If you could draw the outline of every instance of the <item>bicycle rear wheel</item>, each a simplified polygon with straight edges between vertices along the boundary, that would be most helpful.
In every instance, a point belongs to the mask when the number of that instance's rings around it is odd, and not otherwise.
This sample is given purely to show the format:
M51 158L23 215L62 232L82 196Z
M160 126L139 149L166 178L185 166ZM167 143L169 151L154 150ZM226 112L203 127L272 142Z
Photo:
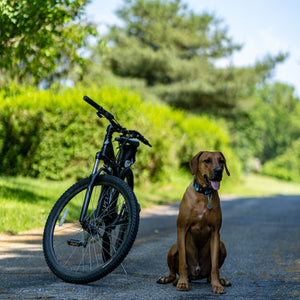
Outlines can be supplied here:
M139 220L139 211L136 198L132 190L125 182L118 178L110 175L101 175L95 181L89 204L87 213L83 225L79 221L80 215L86 192L90 179L88 178L82 180L70 187L60 198L54 206L50 213L44 229L43 242L44 255L48 265L55 275L67 282L78 283L86 283L98 280L114 270L124 259L133 245L138 230Z

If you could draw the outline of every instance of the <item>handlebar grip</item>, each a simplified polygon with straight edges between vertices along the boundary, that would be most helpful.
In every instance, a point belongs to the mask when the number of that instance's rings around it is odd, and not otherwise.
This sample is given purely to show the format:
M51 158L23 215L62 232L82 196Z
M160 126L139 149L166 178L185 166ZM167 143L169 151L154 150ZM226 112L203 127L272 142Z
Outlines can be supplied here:
M94 108L98 110L98 114L99 112L101 116L102 115L110 121L111 121L115 118L114 117L111 113L107 111L101 106L95 102L90 98L88 96L84 96L83 99L84 100L89 104L94 107Z
M103 110L103 108L87 96L84 96L83 99L85 101L96 109L99 110Z

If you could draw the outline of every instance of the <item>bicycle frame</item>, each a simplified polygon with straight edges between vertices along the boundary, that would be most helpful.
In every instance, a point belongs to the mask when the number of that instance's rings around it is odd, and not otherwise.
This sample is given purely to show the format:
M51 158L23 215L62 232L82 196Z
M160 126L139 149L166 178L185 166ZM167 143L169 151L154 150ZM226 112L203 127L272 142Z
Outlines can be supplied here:
M83 225L88 208L90 200L91 195L93 190L93 186L96 179L100 174L101 172L105 172L107 174L114 175L120 178L121 170L125 168L123 168L116 163L116 159L112 143L112 137L114 132L117 132L112 125L109 125L104 139L104 143L101 151L96 153L96 157L92 173L90 176L90 181L85 197L81 212L80 218L79 222ZM98 170L101 159L104 163L104 166ZM100 207L101 207L102 203L99 203ZM103 199L98 199L101 201Z
M104 117L111 123L107 128L106 133L101 151L96 154L96 158L90 180L89 186L88 186L80 216L80 222L84 227L84 220L87 212L94 183L96 179L100 174L102 172L116 176L122 179L127 178L131 178L132 187L133 189L133 177L132 172L126 172L129 168L134 163L136 150L140 143L136 140L131 140L130 137L137 139L150 147L152 147L148 140L143 137L140 133L134 130L128 130L120 125L114 118L112 114L88 97L84 95L83 99L97 110L97 116L101 118ZM122 134L117 141L125 147L126 143L129 143L128 152L130 160L122 161L123 157L122 157L116 161L116 159L112 143L112 138L114 131ZM100 160L103 160L105 166L98 170ZM127 149L121 147L123 152Z

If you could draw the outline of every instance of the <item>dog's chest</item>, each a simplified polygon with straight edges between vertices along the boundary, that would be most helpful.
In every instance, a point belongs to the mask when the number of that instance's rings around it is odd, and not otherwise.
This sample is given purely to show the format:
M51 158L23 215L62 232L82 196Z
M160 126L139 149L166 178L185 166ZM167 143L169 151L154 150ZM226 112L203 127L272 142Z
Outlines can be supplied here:
M204 208L202 209L196 209L193 211L191 223L190 230L189 230L195 240L203 240L208 239L210 235L212 230L218 228L220 225L220 220L219 213L218 209L214 209L210 210L208 208Z

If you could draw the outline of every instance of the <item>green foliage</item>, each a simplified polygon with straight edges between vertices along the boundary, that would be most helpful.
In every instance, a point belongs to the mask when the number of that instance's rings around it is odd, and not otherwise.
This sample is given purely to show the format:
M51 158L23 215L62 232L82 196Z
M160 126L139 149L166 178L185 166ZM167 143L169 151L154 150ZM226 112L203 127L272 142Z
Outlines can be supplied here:
M87 37L96 34L96 30L94 26L85 22L82 17L84 11L84 7L90 0L74 0L70 1L56 0L17 0L19 1L2 0L0 3L0 25L1 31L0 54L0 68L2 75L0 78L0 85L4 86L8 84L8 79L16 79L19 81L27 81L38 83L43 80L51 82L56 78L66 74L71 70L77 69L78 74L86 62L79 54L77 50L87 45Z
M300 138L300 102L294 95L294 88L280 83L272 85L267 85L262 88L257 90L252 106L248 110L248 115L243 119L233 120L230 126L234 137L233 145L242 160L243 155L246 159L252 157L257 157L263 164L285 153L292 143L296 140Z
M245 163L244 168L252 167L246 164L254 157L260 160L263 165L263 173L277 177L297 181L297 176L299 163L297 163L300 151L296 146L300 137L300 104L299 99L294 96L294 88L280 83L271 85L267 85L262 88L257 90L255 97L253 99L253 105L248 108L248 113L246 117L242 119L234 120L230 124L233 140L232 144L236 152Z
M126 76L141 77L145 78L150 85L160 82L163 83L169 83L183 79L188 75L194 78L199 72L195 63L203 61L204 63L209 64L206 58L219 58L230 54L241 46L233 44L231 40L227 35L227 29L220 27L220 22L212 15L205 13L201 15L197 15L189 11L186 5L183 5L180 0L170 1L128 0L123 7L118 10L117 14L125 23L124 27L113 26L109 37L117 44L116 50L120 52L121 50L130 51L137 54L133 56L136 62L136 69L126 68ZM117 55L112 55L113 67L126 62L122 61L120 58L121 53L117 53ZM142 65L146 66L145 71L140 69L142 73L138 72L138 67ZM130 50L133 45L134 49ZM127 63L131 64L132 60ZM131 71L136 73L130 74Z
M258 92L258 98L261 100L257 107L254 107L253 113L255 118L260 120L259 133L258 138L262 145L255 154L260 157L263 163L285 153L287 149L291 146L294 141L300 138L300 102L294 95L294 88L283 84L278 83L271 86L267 86Z
M205 13L196 14L188 9L187 5L183 4L181 0L127 0L117 12L118 17L123 21L121 26L112 26L107 38L110 46L109 51L97 61L104 61L104 65L117 76L129 79L139 79L144 81L148 93L153 93L161 99L174 106L197 112L224 116L228 118L241 112L240 102L246 100L254 91L258 83L262 83L276 64L284 59L286 55L280 54L274 57L267 57L253 66L245 68L216 68L215 63L218 59L228 57L235 51L240 50L241 46L233 42L228 33L226 26L212 14ZM93 54L98 53L104 53L96 47ZM95 71L95 66L90 67Z
M2 98L0 104L1 113L0 118L0 132L1 174L22 175L60 180L68 177L82 178L90 175L95 153L101 148L107 122L96 117L94 109L81 100L83 95L82 89L70 89L54 95L51 91L41 91L25 90L21 93ZM154 148L140 146L134 170L137 177L137 182L167 180L169 174L187 165L192 156L201 150L221 150L226 155L235 180L239 178L240 163L233 158L233 154L230 147L228 133L222 124L211 120L205 116L200 117L191 116L181 111L172 109L166 105L141 100L139 94L109 87L99 89L90 87L88 95L114 114L117 120L127 128L137 129L149 139Z
M6 109L0 111L0 172L10 175L20 173L24 174L33 167L32 157L38 149L41 141L41 136L42 114L39 112L20 110L16 108L7 107Z
M269 161L263 166L262 170L262 174L279 178L285 180L289 181L300 182L300 139L295 141L286 149L285 153L282 154Z

